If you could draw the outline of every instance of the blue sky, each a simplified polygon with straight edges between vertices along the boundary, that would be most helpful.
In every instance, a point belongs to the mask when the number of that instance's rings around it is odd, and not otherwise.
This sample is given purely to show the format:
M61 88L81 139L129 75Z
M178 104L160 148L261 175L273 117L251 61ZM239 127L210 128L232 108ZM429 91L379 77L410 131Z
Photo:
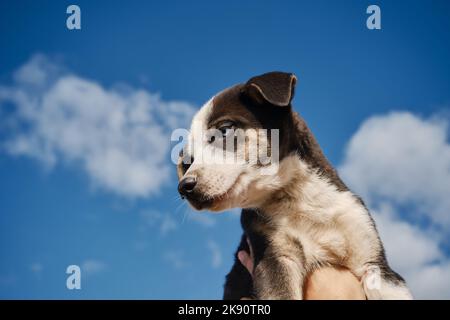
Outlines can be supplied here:
M170 132L175 127L186 127L194 111L212 95L226 87L268 70L293 71L299 78L294 105L314 132L326 154L352 188L363 196L373 210L393 266L407 277L417 297L450 297L449 201L446 196L450 183L450 148L448 142L450 90L450 4L446 1L221 1L168 1L162 2L126 1L76 1L82 12L82 30L72 31L65 28L67 1L2 1L0 8L0 298L156 298L221 298L224 277L232 263L232 255L240 236L239 218L235 212L218 215L194 213L177 198L175 168L170 161ZM82 290L67 290L65 269L70 263L82 266ZM382 30L367 30L365 9L372 3L381 7ZM133 110L140 110L149 117L141 123L131 115ZM125 129L117 129L115 122L118 118L125 122Z

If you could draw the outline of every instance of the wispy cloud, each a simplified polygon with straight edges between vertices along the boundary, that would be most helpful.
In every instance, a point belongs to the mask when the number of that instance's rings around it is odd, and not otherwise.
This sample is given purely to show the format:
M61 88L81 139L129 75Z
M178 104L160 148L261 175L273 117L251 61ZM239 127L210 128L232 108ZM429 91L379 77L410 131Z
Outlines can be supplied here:
M213 217L211 213L199 212L195 212L190 210L186 212L187 216L187 220L193 221L205 227L212 227L216 225L216 221Z
M222 255L221 250L219 246L215 241L211 240L207 241L207 246L211 254L211 265L213 268L217 268L221 266L222 264Z
M173 268L178 269L182 269L188 266L188 264L184 257L184 256L183 252L176 250L173 251L171 250L164 252L163 259L167 261Z
M91 275L97 274L104 271L106 269L107 265L103 262L98 260L93 259L89 259L84 261L81 265L81 270L82 274L90 276Z
M388 258L393 268L404 276L412 289L415 296L419 298L450 298L450 256L440 248L447 241L450 228L450 199L448 195L450 188L450 146L447 140L448 134L448 121L444 119L424 119L407 112L398 112L370 118L365 121L349 142L344 161L339 170L344 179L357 193L361 194L371 208L387 252Z
M170 232L175 230L179 227L177 221L173 218L171 214L167 213L161 213L154 210L146 210L139 213L144 224L140 226L144 229L148 229L145 227L155 227L159 228L160 234L164 236Z
M87 172L94 185L123 196L132 197L145 197L155 193L168 181L171 165L167 160L170 147L170 133L172 129L186 126L194 112L195 108L188 103L177 101L165 101L157 94L142 89L126 88L106 88L96 81L86 79L66 71L60 66L51 62L46 56L36 55L14 73L12 85L0 87L1 127L7 131L7 139L2 142L3 150L12 155L26 156L39 160L50 168L62 161L79 164ZM13 110L6 112L10 105Z

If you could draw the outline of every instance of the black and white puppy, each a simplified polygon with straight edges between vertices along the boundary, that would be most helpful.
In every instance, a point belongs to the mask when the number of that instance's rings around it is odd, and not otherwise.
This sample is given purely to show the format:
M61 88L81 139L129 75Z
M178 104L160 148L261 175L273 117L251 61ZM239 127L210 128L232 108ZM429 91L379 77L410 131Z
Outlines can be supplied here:
M253 249L255 270L253 280L237 258L226 280L224 298L234 300L248 295L261 299L302 299L304 279L315 269L324 266L338 266L347 268L361 281L368 299L412 299L411 294L402 278L390 268L386 260L385 253L373 220L361 199L348 189L323 154L318 144L302 118L292 110L291 102L297 80L292 73L272 72L251 78L247 83L236 85L221 92L209 100L198 112L193 119L188 143L178 162L179 192L198 210L220 211L236 207L243 208L241 217L244 233L238 250L248 250L245 238L249 237ZM275 171L267 173L267 165L249 160L249 154L253 151L260 154L259 145L271 145L271 135L262 136L254 133L259 129L279 129L279 162ZM237 163L219 163L205 160L204 150L231 152L223 146L228 138L239 144L231 150ZM210 129L217 129L220 135L201 134ZM245 139L237 139L238 128L245 132Z

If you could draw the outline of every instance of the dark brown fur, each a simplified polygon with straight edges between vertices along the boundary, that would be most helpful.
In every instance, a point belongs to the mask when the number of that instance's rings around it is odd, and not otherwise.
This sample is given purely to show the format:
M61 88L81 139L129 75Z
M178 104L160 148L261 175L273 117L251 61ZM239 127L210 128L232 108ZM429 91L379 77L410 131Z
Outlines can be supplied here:
M217 97L214 105L224 106L224 108L217 108L211 118L218 118L225 115L236 114L246 119L248 127L253 128L280 129L280 160L290 154L295 153L313 168L323 175L341 191L348 191L347 187L342 181L333 167L325 157L319 145L303 119L292 110L291 102L294 92L294 88L289 86L295 85L295 80L288 85L290 92L289 98L273 98L275 94L284 94L280 84L274 85L277 80L277 74L272 75L266 87L274 86L278 89L269 91L273 100L284 101L287 105L276 105L258 96L258 90L248 91L248 84L236 86L226 91ZM282 292L288 287L276 259L272 261L267 261L273 254L269 243L270 235L268 224L264 219L264 215L252 209L243 209L241 215L241 222L244 232L235 255L235 262L230 272L227 276L224 288L224 299L237 299L256 295L250 275L240 262L236 254L241 250L248 251L247 236L251 242L254 255L255 270L262 260L266 261L265 268L269 269L264 275L272 278L267 279L269 283L284 286L277 292ZM404 280L388 266L383 249L379 255L378 263L381 267L384 277L394 282L403 282ZM291 240L292 245L290 250L295 250L299 256L303 254L301 244ZM255 77L248 81L254 81ZM288 78L284 77L284 82ZM256 82L261 84L261 80Z
M280 145L280 160L294 153L320 174L324 176L341 191L347 191L348 189L322 152L316 140L303 119L292 110L291 102L294 94L296 79L294 75L286 73L274 72L252 78L245 84L239 84L224 91L215 97L213 101L214 106L208 122L208 128L216 128L224 121L233 121L242 129L279 129ZM270 241L272 232L270 224L265 220L266 214L252 209L243 209L241 216L241 222L244 232L235 255L235 262L230 272L227 276L224 291L224 299L239 299L243 297L258 296L264 286L265 295L281 298L292 298L292 293L287 289L290 285L288 271L280 261L279 256L280 252L289 252L291 257L299 257L297 263L302 264L303 249L300 242L293 239L287 239L285 248L275 248ZM258 279L256 287L253 286L252 279L249 273L237 258L237 253L241 250L249 251L246 236L250 240L254 255L255 275ZM380 251L377 263L381 268L384 277L396 281L403 281L400 276L390 269L386 261L384 250ZM179 173L181 177L189 166L179 165ZM288 194L278 194L274 193L273 197L288 197Z

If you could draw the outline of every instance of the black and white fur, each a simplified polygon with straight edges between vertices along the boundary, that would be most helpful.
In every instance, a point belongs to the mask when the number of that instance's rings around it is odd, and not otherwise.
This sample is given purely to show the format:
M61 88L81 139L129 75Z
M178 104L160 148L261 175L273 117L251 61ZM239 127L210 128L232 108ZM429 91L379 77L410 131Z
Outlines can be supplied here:
M411 294L402 278L389 267L382 244L374 223L362 200L347 188L323 154L315 139L302 118L292 110L291 102L297 80L293 73L271 72L250 79L247 83L234 86L223 91L212 98L199 110L192 122L190 139L184 153L179 159L178 171L180 182L179 189L194 208L221 211L236 207L243 208L241 219L244 233L238 250L248 250L245 238L249 238L253 248L255 269L253 280L237 258L226 280L224 299L237 299L247 296L263 299L302 299L304 279L315 269L324 266L335 266L348 268L361 281L368 299L412 299ZM239 164L221 164L195 161L201 149L221 149L224 142L200 137L200 131L211 129L220 129L223 124L243 129L280 129L280 160L278 170L270 174L260 174L265 166L246 163L246 152L236 153L236 157L244 162ZM250 136L246 143L248 148L254 148L259 137ZM195 187L186 191L183 184L187 179L194 181Z

